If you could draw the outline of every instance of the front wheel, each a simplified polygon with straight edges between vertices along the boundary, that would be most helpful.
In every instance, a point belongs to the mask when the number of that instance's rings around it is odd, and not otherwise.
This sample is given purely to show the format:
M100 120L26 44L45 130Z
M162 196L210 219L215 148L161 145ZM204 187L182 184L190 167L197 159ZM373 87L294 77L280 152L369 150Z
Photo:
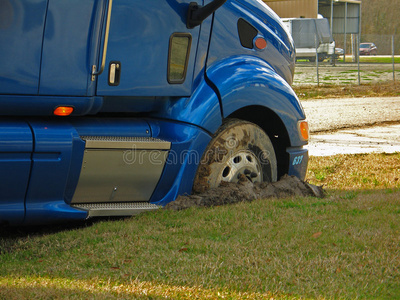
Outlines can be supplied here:
M277 180L277 162L273 146L267 134L258 126L250 122L234 119L228 119L215 134L202 157L195 179L193 189L194 193L200 193L211 188L218 187L221 182L238 182L240 178L246 178L253 182L272 182Z

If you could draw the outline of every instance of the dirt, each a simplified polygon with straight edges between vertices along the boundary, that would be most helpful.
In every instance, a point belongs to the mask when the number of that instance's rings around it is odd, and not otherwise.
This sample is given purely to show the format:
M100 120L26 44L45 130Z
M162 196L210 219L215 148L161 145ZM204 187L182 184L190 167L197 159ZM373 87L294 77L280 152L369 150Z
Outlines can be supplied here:
M176 210L181 210L193 207L205 207L218 206L242 202L248 202L259 199L280 198L295 196L303 197L310 196L322 198L326 195L322 187L313 185L303 181L296 177L285 175L279 181L272 183L253 183L243 176L238 183L223 182L218 188L210 189L209 190L199 194L184 196L179 196L175 201L171 202L165 206L165 209Z

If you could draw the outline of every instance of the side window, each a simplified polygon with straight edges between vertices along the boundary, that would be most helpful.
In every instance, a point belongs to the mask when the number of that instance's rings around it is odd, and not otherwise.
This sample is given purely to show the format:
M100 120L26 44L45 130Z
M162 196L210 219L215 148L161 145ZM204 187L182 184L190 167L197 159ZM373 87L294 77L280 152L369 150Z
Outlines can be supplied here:
M192 39L192 35L185 33L174 33L170 39L169 46L168 69L167 73L168 79L169 84L179 84L184 82L186 76L188 63Z

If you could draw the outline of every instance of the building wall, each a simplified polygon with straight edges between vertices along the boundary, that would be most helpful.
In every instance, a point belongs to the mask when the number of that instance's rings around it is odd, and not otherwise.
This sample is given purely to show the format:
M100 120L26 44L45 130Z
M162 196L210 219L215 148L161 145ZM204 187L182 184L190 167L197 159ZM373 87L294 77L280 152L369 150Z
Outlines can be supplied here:
M317 18L318 12L318 0L263 0L270 8L282 18L302 18L300 17L309 18Z

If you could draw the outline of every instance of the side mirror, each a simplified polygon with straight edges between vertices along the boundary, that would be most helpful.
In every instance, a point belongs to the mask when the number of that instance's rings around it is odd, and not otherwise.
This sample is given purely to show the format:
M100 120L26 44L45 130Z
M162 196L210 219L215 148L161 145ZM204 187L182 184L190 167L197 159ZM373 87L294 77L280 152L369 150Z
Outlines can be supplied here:
M227 1L225 0L215 0L205 6L200 6L195 2L190 2L187 17L187 23L186 25L188 29L191 29L199 25L209 16L213 13Z

